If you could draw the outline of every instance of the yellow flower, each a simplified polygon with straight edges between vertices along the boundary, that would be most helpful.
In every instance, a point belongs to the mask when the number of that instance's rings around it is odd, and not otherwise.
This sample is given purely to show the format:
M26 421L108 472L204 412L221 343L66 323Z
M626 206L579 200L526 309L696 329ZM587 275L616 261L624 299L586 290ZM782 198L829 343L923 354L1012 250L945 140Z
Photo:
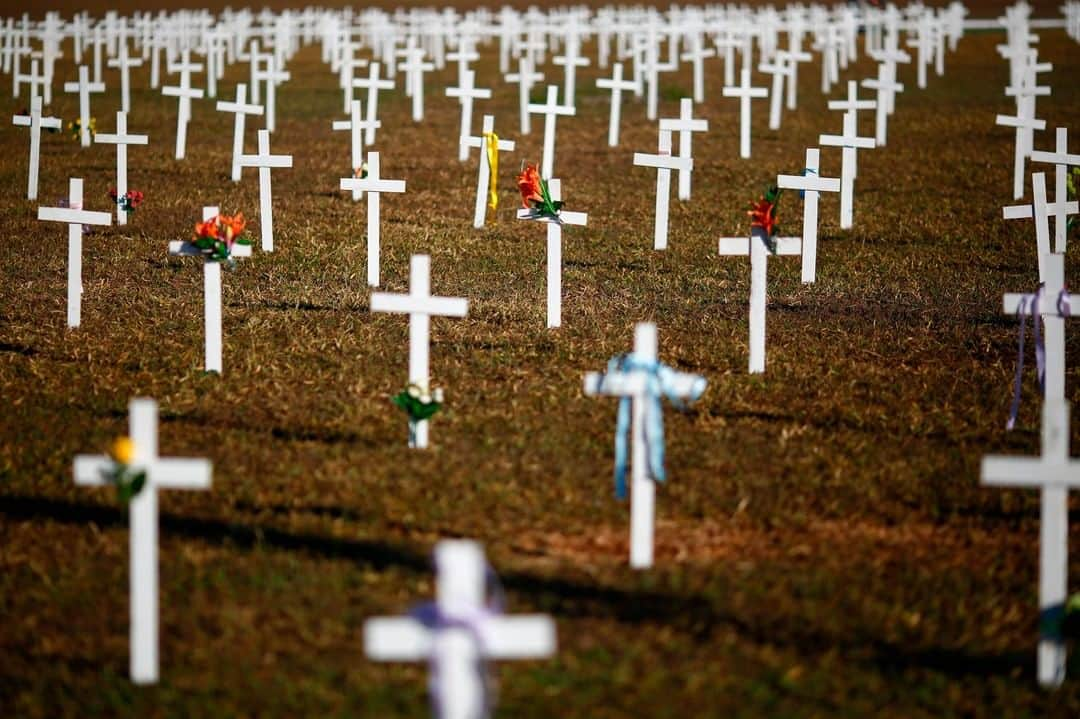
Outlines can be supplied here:
M127 465L133 461L135 452L135 445L132 439L126 436L123 436L116 439L113 443L108 455L116 462L120 464Z

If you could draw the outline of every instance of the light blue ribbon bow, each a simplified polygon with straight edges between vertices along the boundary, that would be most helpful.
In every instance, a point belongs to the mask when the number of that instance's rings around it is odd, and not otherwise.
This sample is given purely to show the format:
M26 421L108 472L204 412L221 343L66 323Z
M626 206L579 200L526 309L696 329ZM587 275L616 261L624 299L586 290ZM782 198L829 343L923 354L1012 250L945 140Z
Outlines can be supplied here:
M646 360L633 353L613 357L608 364L606 374L638 372L646 374L644 413L643 421L648 462L645 475L658 482L665 482L663 418L661 398L666 397L681 410L687 405L674 392L675 370L655 360ZM616 418L614 479L617 499L626 498L626 484L625 480L633 397L620 397ZM696 400L705 391L706 381L702 376L695 376L689 399Z

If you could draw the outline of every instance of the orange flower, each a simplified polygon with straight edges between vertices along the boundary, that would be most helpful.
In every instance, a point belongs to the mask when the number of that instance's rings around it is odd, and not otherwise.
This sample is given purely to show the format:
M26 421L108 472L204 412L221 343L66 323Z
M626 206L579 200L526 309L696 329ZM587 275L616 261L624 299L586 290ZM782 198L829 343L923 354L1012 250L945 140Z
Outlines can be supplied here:
M532 209L531 201L535 201L543 203L543 196L540 175L535 165L526 165L522 172L517 176L517 184L522 197L523 208Z
M751 203L751 208L747 213L751 218L751 226L762 228L767 237L772 237L775 231L776 219L776 205L763 197L757 201Z
M212 239L218 239L218 218L214 217L202 222L196 223L195 228L195 237L206 237Z
M231 243L242 234L246 226L246 222L241 212L234 216L220 216L219 220L225 231L225 240Z

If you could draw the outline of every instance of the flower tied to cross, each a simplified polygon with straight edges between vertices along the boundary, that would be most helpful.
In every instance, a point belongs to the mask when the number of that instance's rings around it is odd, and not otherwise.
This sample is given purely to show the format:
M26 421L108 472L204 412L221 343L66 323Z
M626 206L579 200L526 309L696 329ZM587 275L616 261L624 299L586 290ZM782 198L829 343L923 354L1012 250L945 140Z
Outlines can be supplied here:
M73 121L68 123L68 128L69 132L74 139L81 139L82 127L82 118L78 117ZM91 117L88 121L88 131L92 139L96 133L96 117Z
M1018 356L1017 367L1014 379L1014 390L1006 430L1012 430L1017 419L1021 396L1022 372L1023 374L1026 315L1031 314L1033 321L1033 336L1035 344L1036 376L1040 392L1045 392L1045 348L1040 329L1041 321L1040 303L1045 287L1041 284L1035 293L1022 295L1017 312L1019 319L1018 346ZM1057 315L1061 317L1068 317L1071 313L1070 299L1066 287L1059 292L1055 307Z
M241 212L233 216L217 215L202 222L196 223L192 243L206 255L208 260L217 261L227 260L232 263L231 252L234 244L251 245L252 241L244 232L247 224Z
M120 208L129 214L133 213L138 206L141 205L144 199L144 193L136 190L129 190L122 196L118 195L116 188L110 188L108 194L114 203L120 206Z
M112 463L108 468L102 470L102 476L106 483L114 485L117 491L118 500L124 504L129 503L145 487L146 475L145 470L136 470L131 467L135 457L135 445L132 439L126 436L121 436L114 441L107 455Z
M367 162L362 162L361 165L353 170L353 175L355 179L366 179L368 175L368 166Z
M563 205L562 201L552 201L550 194L547 181L542 179L536 166L528 163L517 177L518 188L521 194L523 207L530 210L537 216L545 216L559 221L558 214Z
M687 405L675 392L676 370L656 360L646 359L635 353L628 353L614 357L609 361L605 374L637 372L645 373L643 421L647 461L646 476L657 482L665 482L663 412L661 399L666 396L678 409L686 409ZM631 421L633 396L622 396L619 401L616 420L614 481L617 499L626 498L626 483L625 478L628 461L628 443ZM688 401L697 400L707 387L704 377L694 375Z
M760 233L767 247L771 253L776 254L775 234L778 230L777 221L777 204L782 191L775 185L769 187L763 195L756 201L750 203L750 208L747 212L751 219L751 233L756 228L760 228Z
M443 400L443 392L441 388L437 388L429 392L427 388L417 383L410 383L406 388L392 398L393 403L408 413L410 422L417 422L426 420L433 416L441 407Z
M504 614L505 593L498 577L490 565L485 565L486 598L482 607L455 607L451 609L436 602L427 602L414 606L409 613L410 617L432 632L437 632L455 629L464 630L476 645L478 660L477 671L482 681L483 691L481 712L478 716L488 716L491 702L490 697L491 691L489 674L485 658L488 654L489 638L488 621ZM429 691L434 717L443 717L448 703L446 695L447 681L443 678L438 654L431 654L429 674Z
M488 207L493 211L497 210L498 204L497 178L498 174L499 149L498 145L499 139L497 134L493 132L485 132L483 135L486 158L490 169L488 201Z

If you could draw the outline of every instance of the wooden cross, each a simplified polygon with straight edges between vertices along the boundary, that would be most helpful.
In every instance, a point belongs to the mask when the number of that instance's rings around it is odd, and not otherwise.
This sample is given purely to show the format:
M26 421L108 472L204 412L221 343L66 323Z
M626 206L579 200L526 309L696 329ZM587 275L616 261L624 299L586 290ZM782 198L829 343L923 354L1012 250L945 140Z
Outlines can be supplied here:
M202 65L190 62L190 50L184 49L181 62L175 64L169 63L169 73L180 73L180 84L176 86L163 86L161 95L178 97L177 131L175 153L175 159L184 159L186 151L186 136L187 126L190 119L192 99L201 99L204 95L204 90L191 87L191 72L202 71Z
M129 466L132 470L145 472L145 485L129 502L130 677L137 684L155 684L159 677L158 489L209 489L212 478L212 465L207 459L165 458L158 457L158 417L157 404L153 399L135 398L129 404L129 433L135 447L133 460ZM113 466L113 459L102 455L76 455L73 470L75 483L82 486L101 486L107 483L106 474Z
M222 308L221 261L206 259L204 263L204 362L205 372L223 373L222 352ZM174 256L196 256L205 257L205 253L191 242L185 241L170 241L168 253ZM244 244L234 244L230 250L230 256L234 258L246 258L252 256L252 246ZM202 221L207 221L219 215L219 208L215 206L204 206L202 210Z
M801 254L801 237L778 237L768 240L760 228L753 227L751 237L728 237L719 239L719 254L749 256L751 267L751 280L749 310L749 373L761 373L765 372L766 348L766 309L767 267L769 255L788 256Z
M462 143L466 143L471 147L476 147L480 149L477 189L474 217L474 228L483 227L486 217L489 189L492 182L497 183L497 178L491 178L492 170L487 150L488 136L494 133L494 115L483 115L482 132L480 136L470 136L462 138ZM507 152L514 151L516 146L514 141L498 139L496 144L499 152Z
M381 192L404 193L407 185L404 180L388 180L380 177L380 156L378 152L368 151L367 178L341 178L340 183L340 190L352 190L354 194L358 191L367 191L367 224L368 284L373 287L379 286L380 264L380 196Z
M693 169L693 159L689 157L673 157L671 153L672 131L662 128L659 132L658 154L635 153L633 159L634 166L652 167L657 169L657 179L655 204L654 249L663 251L667 246L670 187L670 176L672 169L688 173Z
M68 82L64 84L64 91L70 93L77 93L79 97L80 138L82 147L89 147L91 143L90 130L90 93L102 93L106 90L104 84L99 82L90 83L87 65L79 66L79 82Z
M584 376L584 393L588 396L603 395L631 399L630 456L631 481L630 490L631 516L630 549L630 567L643 570L652 566L656 483L651 475L647 456L649 439L646 434L646 414L651 411L659 411L659 407L650 410L649 405L659 400L650 394L650 385L654 375L645 369L632 368L624 371L599 373L589 372ZM657 331L654 323L638 323L635 328L633 356L640 364L649 365L657 362ZM668 396L680 398L697 398L705 389L705 379L690 373L672 372L669 378Z
M995 115L995 125L1015 128L1014 165L1014 199L1021 199L1024 194L1025 162L1033 147L1033 134L1035 130L1045 130L1046 121L1035 117L1035 96L1049 90L1047 86L1035 87L1032 74L1032 84L1006 88L1006 94L1014 94L1017 99L1017 112L1015 116Z
M95 143L112 144L116 145L117 161L116 168L117 218L117 225L126 225L128 212L124 209L119 200L125 196L128 190L127 183L127 145L148 145L148 135L131 135L127 134L126 112L122 110L116 113L116 132L112 134L99 133L95 137Z
M363 132L367 126L367 122L361 119L361 100L352 100L350 108L350 120L336 120L332 122L332 131L350 131L351 165L354 174L362 167L364 146L363 141ZM364 192L360 189L354 188L352 192L352 197L355 202L362 198ZM376 128L381 126L381 121L375 121Z
M1055 152L1033 150L1029 155L1031 162L1050 163L1055 165L1055 210L1051 210L1055 220L1055 251L1064 253L1065 249L1068 210L1066 210L1067 196L1067 170L1069 166L1080 167L1080 154L1068 154L1068 128L1059 126L1056 130L1056 141ZM1077 210L1073 209L1070 214L1076 214Z
M422 122L424 115L424 89L423 82L424 72L435 70L435 64L424 61L425 51L421 48L413 47L405 50L405 60L400 67L406 74L407 83L411 89L412 107L412 118L414 122Z
M1004 219L1035 219L1036 247L1040 282L1045 280L1047 271L1046 259L1051 253L1049 234L1049 214L1065 216L1080 213L1080 206L1077 201L1048 203L1046 190L1044 173L1032 173L1033 203L1024 205L1007 206L1003 208ZM1053 251L1057 253L1064 253L1066 248L1064 240L1057 244Z
M539 215L528 209L519 209L517 215L518 219L541 222L547 224L547 328L561 327L562 247L562 225L586 226L588 217L586 213L565 211L559 211L557 220L545 215ZM555 177L546 181L552 201L561 201L561 181Z
M380 79L380 63L372 62L369 66L369 78L358 78L351 81L354 87L367 89L366 113L365 142L369 146L375 142L376 132L376 123L378 100L378 93L380 89L393 89L395 84L391 79Z
M408 295L374 292L371 296L370 307L372 312L409 313L409 383L425 388L429 388L429 366L430 320L432 316L463 317L467 315L468 303L465 298L439 297L430 295L430 257L426 255L412 255L410 266L410 291ZM428 420L421 420L410 427L410 447L426 448L428 444Z
M259 167L260 205L260 221L261 243L263 251L272 252L274 247L273 232L271 181L271 168L291 168L293 164L293 155L270 155L270 132L266 129L258 130L258 155L240 155L240 167Z
M554 622L545 615L504 616L489 605L485 598L488 572L483 550L476 542L465 540L442 540L435 548L437 579L436 603L427 616L401 618L379 617L366 620L364 630L365 654L374 661L429 661L431 674L432 705L437 706L440 719L488 719L490 709L484 663L490 660L532 659L551 656L556 651L556 632Z
M448 97L458 98L461 108L461 121L459 133L459 161L465 162L468 158L470 145L467 140L471 133L471 122L474 99L490 99L492 95L491 89L476 88L474 84L475 72L467 69L463 74L460 86L447 88L446 93Z
M857 81L849 80L847 85L848 95L846 100L829 100L827 106L829 110L841 110L847 115L852 115L854 118L852 125L857 128L858 111L862 110L875 109L877 103L872 100L860 100L858 97L858 85ZM852 164L852 176L857 178L857 156L853 155Z
M680 98L680 116L676 118L662 118L659 122L659 128L661 132L666 130L679 133L679 158L689 160L692 156L692 133L708 131L709 126L707 120L693 117L693 101L689 98ZM687 169L679 169L678 176L678 197L681 201L690 199L691 193L691 170Z
M888 78L886 63L878 64L878 77L862 81L862 86L876 91L875 110L875 141L878 146L885 146L887 138L887 128L890 98L904 90L904 86L894 80Z
M623 91L641 92L636 80L623 80L623 66L622 62L616 62L613 67L613 76L609 78L599 78L596 82L596 87L611 90L611 103L609 121L608 146L613 147L618 146L620 125L621 97Z
M750 69L745 67L741 70L741 85L732 87L726 85L722 90L723 97L738 97L740 102L740 156L748 159L751 155L750 125L751 121L751 99L767 97L768 91L765 87L750 87Z
M246 103L247 85L239 82L236 87L236 94L234 102L218 101L215 106L218 111L234 113L234 123L231 178L233 182L239 182L242 175L242 166L240 162L243 151L246 118L248 114L259 116L264 114L264 106L256 104L250 104Z
M1071 317L1066 311L1068 306L1062 306L1064 287L1064 254L1052 253L1045 256L1046 273L1042 282L1042 289L1037 306L1032 306L1030 296L1018 293L1008 293L1003 296L1003 309L1005 314L1016 315L1027 305L1027 312L1035 316L1041 316L1044 328L1045 360L1045 373L1044 396L1046 401L1065 399L1065 320Z
M32 200L37 199L40 159L40 141L42 128L62 129L62 119L50 116L42 117L42 97L36 94L31 100L30 115L13 115L13 125L30 127L30 141L28 175L28 190L27 199Z
M520 123L520 134L530 134L531 128L529 105L529 95L534 84L544 79L543 73L535 72L528 52L523 54L518 60L518 72L506 74L504 78L507 83L518 83Z
M1068 591L1068 493L1070 488L1080 486L1080 461L1069 457L1070 404L1062 399L1051 400L1047 398L1042 408L1041 453L1038 458L992 455L983 456L981 466L981 484L1002 487L1040 488L1039 626L1040 630L1037 659L1037 675L1040 686L1059 687L1065 679L1067 651L1061 631Z
M121 85L121 108L124 113L130 112L130 68L142 66L143 62L142 58L133 58L129 56L127 44L126 40L119 44L119 53L118 57L109 59L106 64L110 67L118 69L120 73Z
M573 117L576 113L576 108L572 105L558 105L558 87L550 84L547 89L546 102L542 104L529 103L528 108L529 113L536 114L543 114L545 118L541 176L546 179L552 177L554 160L555 144L556 118L561 115Z
M69 327L78 327L81 322L82 268L82 237L84 225L111 226L111 214L106 212L91 212L82 209L83 197L83 179L72 177L69 181L69 196L66 207L38 207L38 219L42 221L53 221L66 223L68 227L68 276L67 299L67 323Z
M802 175L779 175L777 179L777 188L797 190L804 192L804 217L802 239L802 282L807 283L816 281L816 254L819 192L841 192L841 182L839 178L818 177L820 149L816 148L807 148L805 158L805 169Z
M856 155L857 149L862 148L872 149L876 145L874 138L858 137L854 121L854 116L850 114L845 114L843 122L843 135L827 135L823 134L819 136L819 144L829 146L838 146L842 148L842 154L840 204L840 226L843 230L853 227L853 203Z

